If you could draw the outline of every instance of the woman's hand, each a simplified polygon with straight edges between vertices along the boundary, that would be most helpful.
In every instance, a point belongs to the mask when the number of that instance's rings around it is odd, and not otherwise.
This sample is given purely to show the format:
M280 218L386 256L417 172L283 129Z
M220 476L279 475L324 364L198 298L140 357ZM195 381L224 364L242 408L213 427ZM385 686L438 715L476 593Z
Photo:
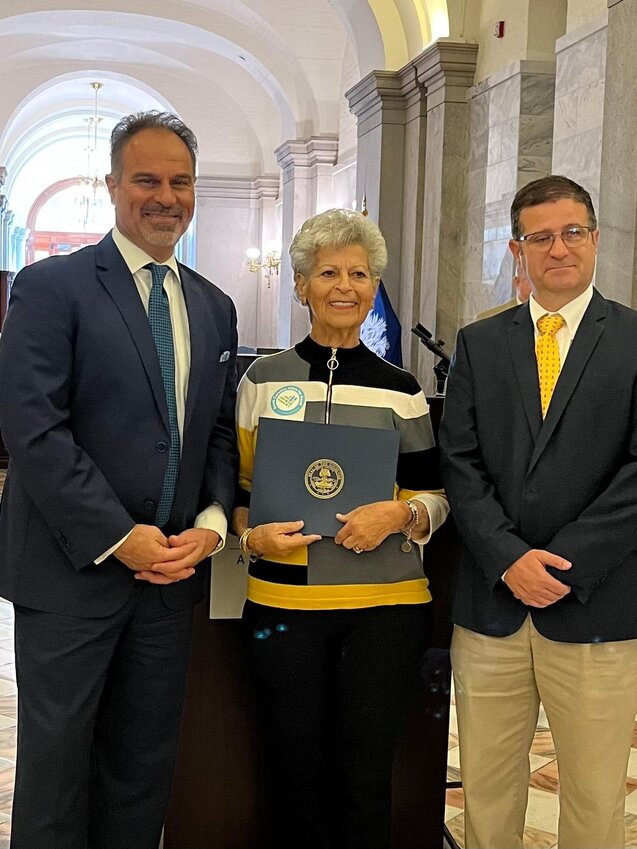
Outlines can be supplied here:
M411 517L411 510L405 501L394 500L377 502L360 506L345 514L336 513L336 518L344 524L335 537L335 542L358 553L375 549L390 535L399 531L406 526Z
M321 539L321 535L315 534L304 535L301 532L305 522L299 521L271 523L256 526L250 532L247 539L248 551L266 559L284 557L301 548Z
M270 523L257 526L250 531L247 542L249 551L258 556L267 558L273 556L284 557L297 549L308 545L321 539L319 534L303 535L301 531L305 523L300 520L291 522ZM233 526L236 534L240 537L249 525L249 512L247 507L236 507L233 513Z

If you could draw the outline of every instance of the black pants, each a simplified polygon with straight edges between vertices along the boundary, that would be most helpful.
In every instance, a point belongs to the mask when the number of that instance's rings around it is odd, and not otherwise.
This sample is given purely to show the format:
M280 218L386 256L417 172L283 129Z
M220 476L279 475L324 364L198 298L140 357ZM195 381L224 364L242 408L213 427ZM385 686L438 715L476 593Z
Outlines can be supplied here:
M184 689L192 610L173 611L165 608L156 586L137 581L125 606L111 616L97 619L65 616L15 606L15 635L18 694L18 746L11 843L12 849L157 849L170 789Z
M392 765L403 722L420 679L420 664L431 637L430 605L397 605L354 610L316 611L293 611L247 603L244 610L268 752L269 785L273 791L276 816L274 845L285 849L386 849L390 846Z

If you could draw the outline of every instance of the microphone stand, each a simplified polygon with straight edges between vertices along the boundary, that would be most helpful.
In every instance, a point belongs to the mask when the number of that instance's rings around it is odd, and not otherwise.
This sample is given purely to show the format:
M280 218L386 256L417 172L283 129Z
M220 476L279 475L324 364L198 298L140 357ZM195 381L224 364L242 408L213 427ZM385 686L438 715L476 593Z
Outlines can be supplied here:
M431 333L419 322L411 331L416 335L429 351L439 358L438 362L432 367L436 376L437 384L436 395L444 397L445 384L451 359L443 349L444 341L434 339ZM437 670L438 674L448 678L449 686L451 679L451 671L448 650L440 650L441 655L447 658L446 664L441 660ZM443 826L443 846L447 849L461 849L453 837L446 823ZM452 781L446 780L445 789L462 788L462 781Z
M445 384L451 359L447 353L443 350L444 341L434 339L430 331L425 328L421 323L417 323L415 327L412 328L412 332L416 335L429 351L440 358L437 363L433 366L433 370L436 376L437 385L436 390L436 395L444 395L445 388Z

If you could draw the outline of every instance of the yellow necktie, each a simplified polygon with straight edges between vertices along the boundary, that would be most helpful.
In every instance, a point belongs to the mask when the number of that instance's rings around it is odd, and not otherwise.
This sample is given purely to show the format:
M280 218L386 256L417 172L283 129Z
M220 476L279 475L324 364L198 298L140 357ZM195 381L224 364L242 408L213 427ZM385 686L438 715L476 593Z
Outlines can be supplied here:
M565 324L563 317L558 313L550 315L546 314L537 320L537 325L540 333L536 343L536 352L542 411L542 417L545 418L560 370L560 360L558 344L555 335Z

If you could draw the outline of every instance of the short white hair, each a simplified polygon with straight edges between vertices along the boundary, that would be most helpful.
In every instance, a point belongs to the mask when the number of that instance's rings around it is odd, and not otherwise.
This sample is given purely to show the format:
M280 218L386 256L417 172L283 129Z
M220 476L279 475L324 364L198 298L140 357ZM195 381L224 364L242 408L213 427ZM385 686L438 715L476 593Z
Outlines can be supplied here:
M361 213L346 209L335 208L315 215L304 223L296 234L290 246L289 251L294 274L299 273L305 277L310 275L315 264L317 252L322 248L338 249L351 245L359 245L366 250L370 271L373 277L380 277L387 265L388 258L385 240L377 225Z

